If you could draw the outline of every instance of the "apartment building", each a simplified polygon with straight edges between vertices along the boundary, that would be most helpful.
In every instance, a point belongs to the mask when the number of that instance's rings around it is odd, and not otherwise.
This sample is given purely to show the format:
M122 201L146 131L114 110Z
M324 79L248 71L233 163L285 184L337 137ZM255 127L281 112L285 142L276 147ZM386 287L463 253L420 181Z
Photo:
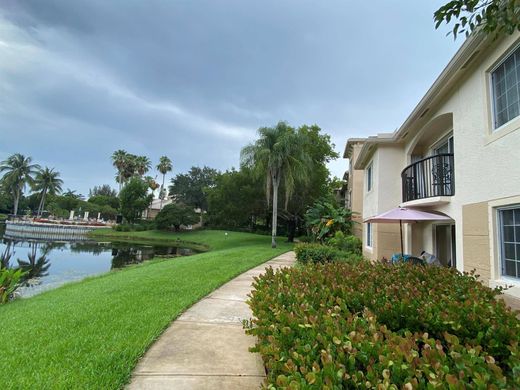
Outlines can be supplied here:
M362 240L363 234L363 199L364 195L363 191L364 171L361 169L354 169L354 165L366 139L360 138L352 138L347 140L343 157L349 159L349 168L345 173L343 178L346 183L345 196L345 207L353 212L353 234Z
M451 221L440 223L426 222L406 224L404 229L405 253L417 256L423 251L436 255L443 264L464 271L476 270L483 281L491 286L504 285L513 286L506 292L510 297L520 299L520 32L496 40L481 34L475 34L468 38L399 129L391 134L381 134L364 140L357 154L345 153L345 157L351 158L353 172L363 172L362 181L352 181L352 193L362 193L362 218L367 219L399 205L442 213L450 217ZM375 260L400 252L398 224L363 224L363 243L365 256Z

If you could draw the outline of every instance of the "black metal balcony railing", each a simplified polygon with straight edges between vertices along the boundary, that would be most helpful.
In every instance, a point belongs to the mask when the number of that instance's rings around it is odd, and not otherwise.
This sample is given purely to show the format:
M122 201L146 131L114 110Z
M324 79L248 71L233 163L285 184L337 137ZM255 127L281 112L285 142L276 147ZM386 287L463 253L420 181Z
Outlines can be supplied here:
M454 155L449 153L430 156L420 160L406 167L401 173L402 183L402 192L403 202L439 196L453 196L455 193L454 168Z

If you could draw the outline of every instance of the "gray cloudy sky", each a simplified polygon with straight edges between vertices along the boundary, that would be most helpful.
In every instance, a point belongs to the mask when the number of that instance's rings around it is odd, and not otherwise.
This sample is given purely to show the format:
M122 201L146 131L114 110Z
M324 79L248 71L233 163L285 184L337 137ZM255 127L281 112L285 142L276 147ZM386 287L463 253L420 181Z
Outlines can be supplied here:
M342 151L347 138L392 131L401 124L461 44L444 35L448 29L434 30L433 11L446 1L386 0L373 1L191 0L136 1L76 0L0 0L0 160L17 151L32 156L36 162L60 170L66 186L85 194L91 186L107 183L115 185L110 156L114 150L121 148L133 153L147 155L156 163L160 155L167 155L174 161L174 174L187 170L191 165L207 165L223 170L238 165L240 148L254 139L257 128L285 120L295 126L315 123L332 136L338 151ZM341 176L347 164L341 159L329 166L334 174Z

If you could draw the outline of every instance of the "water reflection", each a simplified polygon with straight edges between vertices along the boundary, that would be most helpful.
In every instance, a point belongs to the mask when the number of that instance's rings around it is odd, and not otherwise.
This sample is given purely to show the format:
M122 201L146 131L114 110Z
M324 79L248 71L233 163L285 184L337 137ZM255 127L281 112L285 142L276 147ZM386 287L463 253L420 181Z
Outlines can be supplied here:
M0 241L0 267L21 268L27 272L24 285L20 290L22 296L30 296L45 290L50 289L71 281L80 280L88 276L100 274L115 269L121 268L130 264L136 264L157 257L167 257L186 256L194 253L191 249L156 245L148 245L123 242L106 242L84 241L73 242L53 241L17 241L3 237Z

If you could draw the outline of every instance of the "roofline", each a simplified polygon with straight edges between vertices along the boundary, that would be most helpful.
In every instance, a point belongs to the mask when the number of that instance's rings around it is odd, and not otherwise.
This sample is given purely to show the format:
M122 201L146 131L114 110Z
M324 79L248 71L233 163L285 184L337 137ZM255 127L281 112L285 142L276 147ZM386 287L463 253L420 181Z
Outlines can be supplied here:
M419 102L396 132L393 134L396 140L405 136L407 131L414 121L424 116L436 102L443 91L450 83L456 81L461 75L458 71L466 68L478 52L478 49L492 38L479 30L469 36L452 58Z
M382 133L375 136L368 137L365 142L360 152L354 165L354 170L363 169L368 159L371 155L376 146L380 144L397 144L393 133Z
M366 141L368 139L366 138L349 138L346 143L343 155L343 158L348 159L346 158L350 158L350 154L352 150L352 146L357 143L362 143Z
M368 159L372 154L378 144L387 143L398 143L407 135L408 131L414 122L426 115L432 106L436 104L442 93L450 84L458 80L461 75L460 71L467 67L479 52L485 43L489 43L493 38L480 31L477 31L469 36L436 79L416 106L408 116L400 127L393 133L390 139L380 139L379 135L374 137L369 137L364 144L353 169L364 169Z

